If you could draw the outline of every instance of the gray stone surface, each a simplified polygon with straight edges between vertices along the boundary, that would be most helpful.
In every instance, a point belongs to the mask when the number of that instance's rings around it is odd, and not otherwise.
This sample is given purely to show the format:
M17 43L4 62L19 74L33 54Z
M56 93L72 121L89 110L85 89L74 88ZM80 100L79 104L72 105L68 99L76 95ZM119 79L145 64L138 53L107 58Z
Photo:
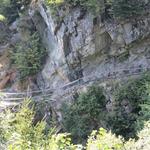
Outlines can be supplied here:
M41 73L37 77L37 82L40 88L43 89L48 88L55 89L55 93L52 97L53 101L53 106L57 108L57 112L60 120L61 120L61 114L59 110L61 103L65 100L71 101L76 93L83 91L90 85L97 83L102 85L107 90L108 104L108 110L112 109L113 102L113 98L111 95L112 82L121 81L125 78L134 77L150 69L150 17L148 14L142 18L137 18L130 21L119 22L111 21L102 23L99 18L95 19L90 13L85 13L78 8L73 8L65 17L62 10L60 10L61 19L59 24L51 14L51 11L41 3L37 3L36 10L35 7L30 9L29 13L42 37L44 45L48 50L48 55L46 63Z
M68 83L83 77L88 77L91 79L95 77L107 76L111 76L111 74L117 74L115 75L123 74L123 70L127 70L130 72L136 68L140 68L144 70L150 65L149 58L149 46L150 38L149 40L150 28L150 16L146 16L135 20L117 23L112 21L113 22L109 22L101 23L98 18L95 23L94 17L91 14L87 13L84 14L79 8L75 8L70 12L58 23L56 22L54 17L52 17L50 10L45 8L42 3L38 3L36 9L31 9L29 13L42 37L44 45L48 49L49 55L46 63L40 75L42 76L45 83L45 87L40 82L41 88L47 87L54 88L58 88ZM63 13L60 9L60 14L64 14Z

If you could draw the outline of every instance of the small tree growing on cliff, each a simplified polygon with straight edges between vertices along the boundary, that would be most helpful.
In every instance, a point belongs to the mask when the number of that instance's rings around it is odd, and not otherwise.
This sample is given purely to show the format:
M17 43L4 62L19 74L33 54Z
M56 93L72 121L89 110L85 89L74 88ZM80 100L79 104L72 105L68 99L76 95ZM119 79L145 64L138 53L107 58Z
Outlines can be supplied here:
M43 47L40 40L38 33L37 32L33 34L27 41L23 41L16 46L13 54L12 59L20 74L20 78L23 79L24 79L29 76L34 75L40 70L42 65L44 61L44 59L46 55L46 51Z
M4 15L7 19L8 23L11 23L16 20L16 18L20 17L19 16L19 13L24 11L30 3L32 1L30 0L1 0L0 3L0 14Z
M65 5L71 7L69 8L75 7L77 6L82 8L83 10L87 10L93 14L94 15L98 15L104 12L105 7L105 3L110 0L46 0L46 1L49 6L53 6L51 7L51 11L53 9L57 9L57 7Z
M142 14L144 11L144 0L113 0L112 7L113 5L113 15L114 13L115 17L120 18L126 18L135 17Z

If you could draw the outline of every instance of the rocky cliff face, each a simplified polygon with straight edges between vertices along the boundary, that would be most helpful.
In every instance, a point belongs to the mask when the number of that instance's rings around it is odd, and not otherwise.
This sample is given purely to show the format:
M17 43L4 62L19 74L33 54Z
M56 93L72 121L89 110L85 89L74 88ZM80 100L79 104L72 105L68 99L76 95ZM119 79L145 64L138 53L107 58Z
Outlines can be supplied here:
M37 4L32 4L30 9L29 14L33 21L43 40L43 43L48 50L48 55L46 63L41 73L38 74L37 79L38 86L42 89L48 88L53 89L57 89L57 93L55 98L57 102L57 106L59 107L60 100L64 94L66 98L70 93L76 93L76 91L82 89L91 83L95 82L102 83L111 79L115 79L119 80L131 76L139 75L146 71L150 70L150 15L148 14L141 18L119 22L113 20L109 20L102 22L100 17L96 18L89 13L77 8L72 9L68 14L62 17L60 22L58 23L55 18L51 14L51 12L49 8L45 6L42 2L35 3ZM62 87L65 89L69 87L66 91L58 89ZM61 9L59 14L65 14Z
M35 9L35 5L31 8L29 13L33 20L35 24L43 39L43 43L48 50L49 54L47 61L42 71L38 76L39 86L43 88L57 88L62 86L68 83L76 80L82 78L85 80L92 80L96 78L100 78L114 76L124 76L135 73L139 73L149 69L150 59L150 43L149 45L150 37L149 39L150 31L150 18L149 14L142 18L137 18L130 21L118 22L110 20L102 23L100 17L94 18L90 13L84 12L78 8L75 8L58 23L54 20L56 19L52 17L50 10L42 3L37 3Z
M43 2L39 1L31 4L29 11L29 16L32 18L26 18L27 20L23 25L31 26L35 25L41 36L43 41L43 44L48 51L47 61L42 70L37 76L37 84L40 89L56 89L53 98L58 102L54 103L58 109L61 103L60 101L65 98L76 95L74 93L83 89L94 82L107 86L107 82L114 80L122 80L131 76L139 75L150 69L150 14L146 14L144 17L133 19L134 20L118 21L110 20L102 21L101 17L95 17L89 13L84 11L79 8L74 8L67 14L62 10L60 10L61 21L58 22L55 17L51 15L51 11ZM10 28L9 30L14 33L11 39L11 45L15 44L24 35L26 35L24 31L22 34L17 32L16 21ZM5 44L0 47L0 52L2 53L4 48L5 49L9 48L9 45ZM0 73L4 73L7 78L7 74L2 70ZM9 65L7 65L5 70L9 70ZM10 64L8 61L4 64ZM110 91L109 87L105 88ZM61 96L65 95L64 98Z

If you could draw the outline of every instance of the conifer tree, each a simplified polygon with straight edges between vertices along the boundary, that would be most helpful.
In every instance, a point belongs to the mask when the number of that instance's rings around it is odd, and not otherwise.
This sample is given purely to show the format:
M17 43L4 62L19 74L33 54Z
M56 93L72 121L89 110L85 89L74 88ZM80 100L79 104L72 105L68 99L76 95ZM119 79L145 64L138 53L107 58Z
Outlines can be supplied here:
M138 15L142 14L144 10L144 0L113 0L113 4L112 2L113 8L113 12L115 16L115 17L120 18L125 18L136 17Z

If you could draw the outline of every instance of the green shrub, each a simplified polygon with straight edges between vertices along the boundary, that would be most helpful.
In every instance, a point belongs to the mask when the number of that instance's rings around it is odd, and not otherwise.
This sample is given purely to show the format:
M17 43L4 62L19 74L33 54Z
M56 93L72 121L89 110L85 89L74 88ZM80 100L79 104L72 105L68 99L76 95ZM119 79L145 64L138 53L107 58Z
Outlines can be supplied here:
M1 0L0 3L0 14L3 14L4 13L4 9L10 4L10 0Z
M145 122L150 120L150 84L145 85L147 86L147 96L144 97L144 102L141 104L140 105L141 109L139 113L139 115L137 119L136 126L137 130L139 130L143 129L144 123Z
M150 141L149 143L150 139L150 121L148 121L144 123L144 128L139 132L137 136L138 136L138 140L136 141L133 139L131 139L124 144L124 146L125 150L148 150L150 146Z
M55 114L51 106L51 102L50 101L45 99L46 98L41 98L40 101L33 102L34 106L35 115L34 118L34 123L35 123L42 120L44 117L47 125L46 128L46 129L50 127L51 128L55 128L53 127L58 126L58 121L56 117L56 112Z
M86 9L91 12L95 14L100 14L104 9L104 0L74 0L76 1L72 0L65 0L65 2L71 4L73 6L80 6L85 9Z
M107 132L107 131L101 128L99 131L93 131L91 135L88 139L86 150L148 150L150 146L150 123L149 121L145 123L143 130L139 132L137 136L138 136L138 140L136 141L133 139L128 140L130 141L125 142L123 138L121 136L117 137L113 134L111 132Z
M12 111L8 109L3 112L0 112L0 149L3 150L58 150L83 150L83 146L81 145L73 145L70 138L69 139L69 134L66 133L62 134L55 134L55 129L50 129L45 132L45 126L46 124L44 120L41 121L34 124L33 123L35 113L33 104L31 104L31 100L25 100L16 111L12 112ZM146 121L144 127L138 134L138 139L136 142L133 138L128 141L124 141L124 140L121 136L117 137L109 131L104 130L106 129L100 128L99 131L94 130L88 138L87 144L84 147L85 150L148 150L150 146L150 121Z
M34 75L39 72L42 66L44 59L46 55L46 51L42 46L38 33L34 33L27 41L23 41L19 43L18 44L15 48L15 50L13 54L12 59L18 70L20 74L20 78L23 79L29 76Z
M124 18L122 19L127 18L136 17L140 15L144 12L144 0L113 0L112 6L113 8L113 13L115 17L120 18Z
M86 10L97 16L98 15L104 12L105 6L104 0L53 0L55 1L51 0L46 0L47 4L48 5L50 6L52 13L53 11L54 16L57 16L58 12L57 14L58 9L57 8L61 6L67 6L71 8L76 6L80 7L84 10Z
M115 97L116 105L114 113L111 114L109 120L108 119L108 124L110 124L112 131L118 135L122 135L126 139L133 137L136 137L137 129L137 120L139 116L139 114L142 108L141 109L141 104L145 104L148 102L146 98L148 94L147 89L147 85L150 85L150 76L147 74L142 77L141 78L132 80L125 84L121 87L115 92Z
M84 93L80 94L76 101L72 104L70 105L64 104L63 108L62 109L63 122L65 131L70 132L75 142L79 142L84 141L93 129L97 129L101 126L104 126L104 123L106 111L106 99L103 93L103 90L99 87L90 87L86 94Z
M54 129L49 129L46 134L45 131L45 125L46 125L45 121L41 121L36 123L36 125L33 125L33 121L35 113L32 108L28 108L31 103L31 101L26 99L17 112L12 112L9 110L2 113L1 111L0 116L0 131L2 131L0 135L1 141L3 141L3 145L4 149L11 150L76 150L78 146L71 144L71 140L68 136L68 134L55 134ZM2 143L0 143L1 147Z
M7 25L6 25L5 18L3 18L3 16L0 15L0 17L2 17L1 19L3 19L0 21L0 45L3 45L6 44L9 40L10 39L10 32ZM3 21L2 21L3 20Z
M19 13L23 12L29 4L30 4L31 0L1 0L0 5L0 14L4 15L7 19L8 23L11 23L16 20L16 18L20 17L19 16Z
M86 11L91 12L96 16L101 15L103 19L109 18L114 16L116 18L122 19L126 19L134 17L136 17L143 14L145 11L145 0L46 0L48 5L51 6L51 10L53 10L55 16L59 17L58 13L59 9L56 9L61 6L70 7L80 7L84 10L88 10Z
M96 130L92 132L92 133L88 138L87 146L87 150L94 150L92 149L97 150L123 150L124 148L123 139L120 137L117 138L117 137L110 132L107 132L105 129L101 128L100 127L99 131L96 131Z

